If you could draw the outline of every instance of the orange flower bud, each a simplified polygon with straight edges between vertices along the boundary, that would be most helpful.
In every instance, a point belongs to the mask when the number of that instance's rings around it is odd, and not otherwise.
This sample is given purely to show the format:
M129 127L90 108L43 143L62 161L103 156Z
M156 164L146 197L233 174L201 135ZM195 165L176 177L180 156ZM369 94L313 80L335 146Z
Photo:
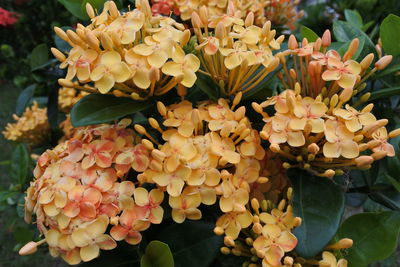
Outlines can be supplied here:
M371 53L367 55L360 63L361 66L363 70L367 69L372 64L374 57L374 53Z
M323 35L322 38L322 46L325 47L329 47L331 44L331 34L329 30L326 30Z
M384 69L392 62L393 56L391 55L387 55L381 58L375 63L375 67L379 70L383 70Z
M293 34L291 35L290 35L288 43L288 47L289 49L294 50L298 48L298 43L295 36Z
M396 129L392 131L388 134L389 139L390 138L394 138L400 135L400 129Z
M29 242L25 245L19 250L19 255L23 256L32 254L36 252L37 250L37 246L38 246L36 242L32 241L30 242Z
M351 42L348 49L343 57L343 61L345 61L350 60L357 51L359 46L359 40L360 39L356 38L351 41Z
M370 156L361 156L355 159L356 165L358 167L362 167L367 165L371 165L374 161L374 158Z
M52 54L61 62L65 61L66 59L65 55L60 51L57 49L53 47L51 49Z

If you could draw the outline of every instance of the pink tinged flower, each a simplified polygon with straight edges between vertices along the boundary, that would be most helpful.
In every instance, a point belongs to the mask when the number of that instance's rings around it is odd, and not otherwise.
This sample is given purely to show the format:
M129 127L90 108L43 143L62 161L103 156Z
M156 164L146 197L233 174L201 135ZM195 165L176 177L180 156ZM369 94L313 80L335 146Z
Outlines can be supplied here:
M328 109L324 103L315 101L314 99L307 97L302 99L302 101L295 101L293 112L296 117L290 120L289 126L292 130L303 131L306 125L307 124L311 124L311 133L320 133L324 131L324 120L321 118L324 116Z
M312 57L312 58L320 64L324 66L328 65L328 60L331 58L336 59L340 59L340 56L338 52L334 50L330 50L325 54L318 51L313 52Z
M349 60L343 63L340 58L334 58L332 57L328 59L328 69L322 75L323 80L328 81L337 81L339 86L345 89L349 88L353 88L357 80L357 78L361 71L361 67L360 64L353 60Z
M386 155L390 157L394 157L395 155L395 151L393 146L389 143L388 142L388 136L387 131L385 127L382 127L378 129L372 134L373 139L380 142L380 144L372 149L373 152L378 152L382 151L386 152Z
M222 138L218 133L214 132L211 133L211 138L212 142L211 149L213 153L219 156L221 156L221 160L234 164L235 164L239 163L240 159L240 154L236 152L235 144L231 138Z
M108 51L101 55L99 63L93 70L90 75L90 77L95 83L96 88L103 94L108 93L115 84L125 82L131 75L130 69L126 63L121 61L121 57L119 53L115 51Z
M348 130L352 132L356 132L362 129L362 127L373 123L376 121L376 118L372 113L368 112L358 111L349 105L347 104L344 109L335 109L333 112L334 115L344 120L346 126Z
M84 150L86 155L83 159L82 162L82 167L83 169L87 169L95 164L100 167L103 168L107 168L111 166L112 162L112 152L114 149L114 144L112 141L102 140L96 140L85 146Z
M334 120L329 119L325 123L325 136L327 141L323 147L323 153L325 157L332 158L338 158L342 156L349 159L356 158L359 154L359 149L357 143L353 141L354 133L350 132L344 124Z
M134 190L134 194L135 202L138 207L138 212L141 217L148 218L149 221L154 224L160 224L162 220L164 211L162 207L160 206L162 202L164 197L164 193L158 189L152 189L149 193L145 188L139 187Z
M216 39L218 38L211 36L209 36L205 38L205 39L202 43L197 46L197 49L202 48L207 55L213 55L217 53L219 48L219 39Z
M79 216L82 220L87 221L93 220L97 214L97 208L101 201L102 197L101 192L96 189L92 188L88 188L86 189L82 186L76 186L68 192L68 204L63 208L63 212L67 217L73 218Z
M150 161L149 156L149 152L144 145L140 144L132 148L130 148L118 155L115 161L118 164L124 165L128 165L130 164L133 169L138 172L142 172L146 170L148 168Z

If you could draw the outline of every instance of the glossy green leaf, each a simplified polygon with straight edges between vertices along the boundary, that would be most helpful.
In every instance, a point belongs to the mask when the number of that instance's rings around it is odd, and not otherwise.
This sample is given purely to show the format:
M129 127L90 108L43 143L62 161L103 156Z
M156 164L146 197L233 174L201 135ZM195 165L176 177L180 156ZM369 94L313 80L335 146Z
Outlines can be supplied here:
M347 22L349 22L356 27L360 29L363 27L363 21L361 15L356 10L352 10L346 9L344 12L345 17Z
M16 105L16 114L20 117L32 99L36 88L36 84L32 84L24 89L20 94L18 97Z
M364 39L364 48L360 55L363 57L368 54L371 53L375 53L375 46L374 44L368 36L362 30L358 28L353 26L351 23L343 21L334 21L333 25L333 29L334 35L339 42L349 42L356 38L359 38L361 45L361 39Z
M384 259L388 257L393 253L397 246L398 235L400 230L400 213L398 212L386 211L388 212L370 213L363 213L351 216L341 226L338 232L338 238L348 238L352 239L354 243L352 247L346 250L346 258L349 262L349 266L354 267L365 267L370 263L375 261Z
M95 9L100 10L101 10L104 4L107 0L58 0L71 14L80 19L85 20L89 19L86 12L86 3L90 3Z
M18 184L24 184L28 176L29 161L30 161L29 155L27 150L24 144L21 143L17 145L13 151L11 156L10 173L13 183Z
M397 15L389 14L383 21L380 28L380 36L382 43L383 48L386 53L395 56L400 55L400 34L399 36L400 28L400 17L396 16Z
M46 64L49 60L49 49L47 45L43 43L36 46L32 51L30 55L29 60L30 66L32 71L39 69Z
M174 260L170 249L168 245L162 242L158 241L152 241L147 245L146 249L145 254L142 256L140 266L143 267L174 267Z
M400 211L400 193L395 191L391 191L385 190L386 191L381 191L373 192L369 194L369 197L376 202L392 210Z
M127 115L136 113L136 112L144 110L151 106L151 103L147 101L136 101L128 98L116 97L111 95L91 94L81 99L78 103L74 105L71 111L71 118L73 126L76 127L96 124L108 122L118 119Z
M298 239L298 244L295 251L301 256L307 258L313 257L321 251L329 242L336 233L340 223L344 209L344 194L341 188L328 179L314 176L304 171L298 170L290 170L289 177L292 182L294 191L293 202L293 210L295 215L302 218L302 223L299 227L295 228L294 233Z
M400 191L400 181L397 180L391 176L387 174L384 175L384 176L395 188L399 193Z
M211 78L205 74L197 73L197 77L196 84L200 89L202 91L212 100L217 100L219 97L220 93L220 89L217 84L215 84Z
M388 98L392 96L399 95L400 95L400 87L394 87L390 88L380 89L372 92L371 94L370 101L384 98Z
M219 254L219 248L223 245L222 238L223 237L217 236L213 233L214 223L199 221L186 221L181 224L173 224L165 228L159 235L157 239L167 243L171 249L174 257L176 267L200 267L209 266Z
M319 37L313 30L303 25L300 28L300 32L302 37L305 38L310 42L315 42Z

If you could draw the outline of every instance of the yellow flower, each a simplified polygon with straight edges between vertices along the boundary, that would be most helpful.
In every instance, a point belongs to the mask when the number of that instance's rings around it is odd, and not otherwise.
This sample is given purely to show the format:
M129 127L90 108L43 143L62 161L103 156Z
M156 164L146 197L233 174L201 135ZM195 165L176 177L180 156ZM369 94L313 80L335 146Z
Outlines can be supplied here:
M152 173L148 175L152 180L160 186L166 186L168 194L176 197L180 195L183 189L186 180L187 180L191 173L191 169L188 168L183 166L180 166L174 171L170 173L164 172L150 172Z
M361 67L360 64L353 60L349 60L343 63L340 58L336 58L330 57L328 60L328 69L322 74L322 78L326 81L335 81L343 88L354 88L357 78L361 71Z
M162 68L162 72L168 75L176 77L182 77L183 79L181 82L182 85L189 88L193 86L197 78L196 74L195 74L200 67L200 62L198 58L192 54L185 55L185 54L182 48L178 46L179 47L175 47L175 51L172 57L172 61L165 63Z
M341 259L338 261L334 255L330 252L326 251L324 251L322 255L323 259L320 261L319 262L319 267L347 267L348 265L348 264L347 260L343 259Z
M134 197L136 205L139 207L139 216L144 218L148 218L151 223L156 224L161 223L163 216L163 209L160 205L164 198L164 193L158 189L154 189L149 192L144 188L139 187L134 190Z
M344 109L334 109L333 114L342 119L345 121L345 124L348 130L352 132L356 132L360 130L365 126L374 123L376 120L375 116L371 113L370 112L362 111L360 112L355 109L349 105L347 104Z
M327 142L323 145L323 152L326 157L331 158L337 158L341 156L349 159L356 158L359 154L359 149L357 143L353 140L354 134L348 130L345 125L337 121L329 119L325 123L325 133Z
M235 151L235 145L231 138L221 138L221 136L217 133L212 131L211 136L211 140L212 144L211 147L213 153L221 157L220 161L225 161L230 163L235 164L240 162L240 154Z
M172 217L175 222L180 223L184 222L186 218L193 220L197 220L201 219L202 214L198 207L201 203L201 196L199 192L194 188L186 187L183 191L179 196L169 196L169 204L172 209Z
M128 64L133 76L132 80L136 86L142 89L145 89L149 87L151 83L150 75L149 74L151 67L148 63L146 57L135 53L132 49L129 49L125 54L125 59L127 63Z
M241 230L250 226L252 222L252 217L251 213L247 210L243 212L232 212L226 213L217 219L216 226L222 228L224 231L226 236L229 236L235 239L238 237Z
M372 134L372 136L374 140L379 142L379 145L378 145L373 148L372 149L373 152L379 152L381 151L386 152L387 156L391 157L395 156L395 151L393 147L387 140L388 140L388 136L387 131L385 127L382 127L378 129Z
M257 61L257 58L254 52L250 51L247 50L247 45L243 42L238 41L234 43L232 48L219 48L219 50L224 57L225 57L224 62L225 66L230 70L231 70L241 65L244 60L246 60L248 65L250 66L254 65Z
M145 37L144 43L136 45L133 49L133 51L138 54L147 57L147 60L150 65L156 68L161 68L172 54L173 48L173 44L169 39L161 43L158 42L151 37Z
M95 82L95 85L99 90L102 94L109 92L116 82L121 83L127 80L131 76L131 72L127 64L121 61L121 57L120 54L114 51L108 51L101 55L99 64L95 67L89 77Z

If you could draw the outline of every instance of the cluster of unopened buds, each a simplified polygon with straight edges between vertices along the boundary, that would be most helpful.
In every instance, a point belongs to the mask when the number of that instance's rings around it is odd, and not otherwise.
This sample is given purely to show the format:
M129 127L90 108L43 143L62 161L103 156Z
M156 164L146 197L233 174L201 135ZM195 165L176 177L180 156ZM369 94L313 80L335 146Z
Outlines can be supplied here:
M42 144L46 141L49 136L50 132L50 126L48 122L47 113L47 108L40 108L37 102L34 102L32 106L26 108L24 112L20 117L14 114L13 113L13 117L16 122L7 124L4 131L2 132L5 138L8 140L19 142L25 142L32 146L36 146Z
M134 126L137 132L147 137L142 143L152 150L149 168L138 176L139 183L153 183L167 192L169 196L169 203L172 208L172 217L176 222L181 223L187 218L197 220L201 218L200 204L213 205L219 196L219 206L224 213L241 214L247 211L245 206L248 202L251 184L258 183L262 184L268 182L267 177L260 177L260 161L264 158L265 152L260 143L260 139L256 130L252 129L249 121L245 114L245 107L234 110L241 97L240 93L234 100L231 106L223 98L216 103L201 103L198 108L193 108L191 103L186 101L167 107L158 101L158 110L163 118L162 126L153 118L149 118L150 125L161 134L162 138L165 142L161 145L140 125ZM157 144L159 149L155 148L153 143ZM240 231L241 227L235 230Z
M58 96L58 104L59 110L63 111L68 113L77 102L82 98L87 95L89 93L81 90L77 90L73 88L72 88L63 87L59 89Z
M34 180L28 189L25 204L25 220L30 223L33 212L36 216L36 225L45 238L38 242L30 242L21 249L20 254L25 255L35 252L38 245L44 243L48 244L51 255L60 256L69 264L77 264L82 261L89 261L97 257L101 250L109 250L116 247L116 241L124 240L130 244L138 244L141 240L140 232L146 229L153 223L160 223L163 215L163 209L159 206L163 199L163 192L157 189L152 189L149 193L145 188L135 187L135 183L124 179L130 169L140 172L147 169L149 153L145 146L138 144L133 130L125 128L131 123L127 118L114 125L102 125L80 128L74 138L60 144L53 149L45 152L39 157L34 172ZM108 235L106 231L110 224L112 226Z
M125 13L120 13L113 1L107 1L104 5L103 12L97 15L90 4L86 5L88 15L91 19L91 24L85 27L81 24L77 25L76 31L70 30L64 31L56 26L55 31L60 38L69 43L73 47L66 55L53 47L52 52L61 63L60 67L68 69L65 79L59 79L60 86L78 89L93 93L112 94L116 96L129 97L140 100L155 95L163 95L178 85L189 88L193 86L197 78L195 72L199 69L200 63L199 59L193 54L185 54L183 48L190 39L190 31L185 29L183 25L175 22L172 18L152 15L150 6L147 0L138 0L136 4L136 9Z
M325 51L330 44L330 33L326 32L323 38L318 40L314 43L307 43L306 38L299 49L296 39L291 35L289 42L289 50L279 55L283 64L282 81L289 89L276 96L272 97L260 104L253 103L253 107L258 113L262 114L266 123L260 134L262 138L270 142L270 149L274 152L278 153L287 161L282 165L286 168L297 167L307 169L320 176L330 177L343 174L346 169L368 169L374 161L384 157L396 155L393 147L387 140L400 135L400 129L388 133L385 127L389 121L385 119L377 120L371 112L374 104L369 104L360 110L355 108L368 100L370 93L365 93L356 104L351 104L352 97L356 94L365 89L365 80L378 70L385 68L391 62L391 56L386 56L377 61L373 69L368 69L373 59L373 54L368 55L359 63L351 59L358 47L358 38L353 41L342 59L336 50ZM294 67L288 70L284 55L289 55L293 57ZM273 105L275 113L270 117L263 109Z
M254 14L250 12L243 21L239 12L230 1L226 14L219 16L209 16L207 8L202 8L197 12L192 12L192 24L197 38L198 44L196 48L199 52L199 57L202 64L199 72L209 76L219 87L222 95L234 95L238 92L246 93L255 87L260 85L265 78L279 66L279 59L273 55L273 50L280 49L280 46L284 39L283 35L275 39L276 31L271 29L271 22L267 22L261 27L254 25Z

